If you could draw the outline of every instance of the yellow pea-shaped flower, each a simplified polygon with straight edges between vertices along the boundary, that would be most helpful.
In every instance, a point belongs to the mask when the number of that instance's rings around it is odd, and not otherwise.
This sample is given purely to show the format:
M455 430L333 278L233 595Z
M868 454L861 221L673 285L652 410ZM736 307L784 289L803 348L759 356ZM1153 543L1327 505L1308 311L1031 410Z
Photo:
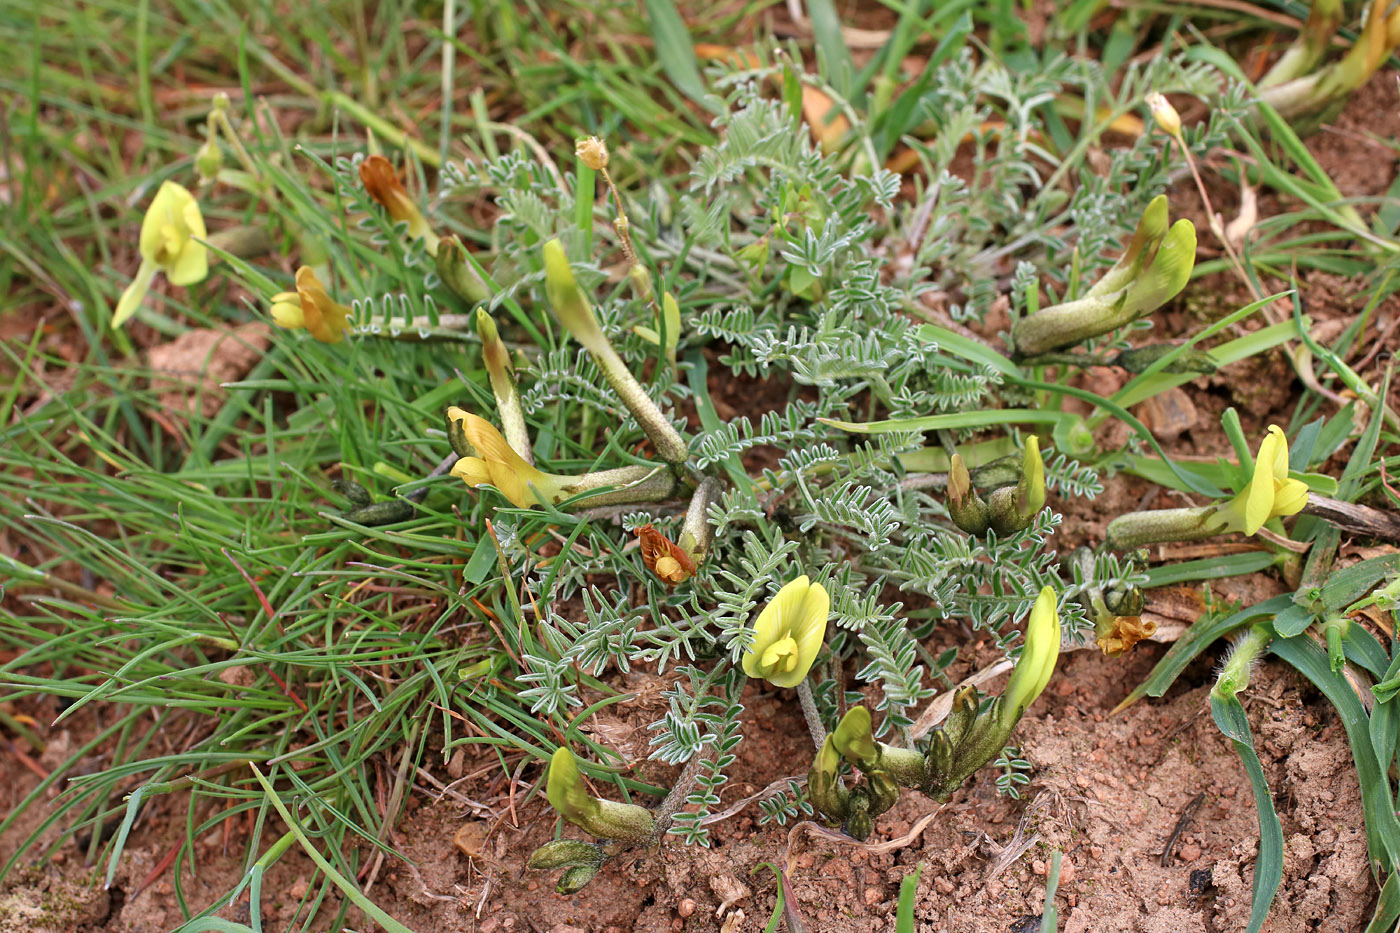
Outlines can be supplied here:
M829 597L822 585L812 583L805 574L784 586L760 613L754 625L754 641L740 661L747 676L766 679L777 687L795 688L806 676L822 647L829 609Z
M146 212L140 232L139 249L142 260L136 276L122 294L114 313L111 325L114 329L125 323L141 305L155 276L162 273L175 285L188 286L203 280L208 274L208 248L200 241L208 235L197 201L187 189L175 182L166 181L161 186Z

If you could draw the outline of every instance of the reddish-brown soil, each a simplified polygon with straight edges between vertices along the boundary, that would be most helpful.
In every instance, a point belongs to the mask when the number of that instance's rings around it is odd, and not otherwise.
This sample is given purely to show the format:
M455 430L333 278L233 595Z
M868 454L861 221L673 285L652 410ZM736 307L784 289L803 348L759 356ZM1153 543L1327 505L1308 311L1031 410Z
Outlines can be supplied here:
M419 783L418 804L400 824L396 847L414 864L388 863L373 891L376 901L417 931L729 931L762 929L775 906L776 879L764 863L792 866L788 879L799 913L813 931L890 930L900 881L923 863L916 910L919 930L964 933L1039 929L1028 921L1043 911L1049 852L1065 853L1057 904L1066 932L1240 930L1247 914L1258 831L1248 781L1234 753L1207 713L1211 663L1200 660L1162 701L1143 701L1114 717L1108 712L1161 654L1161 646L1143 644L1129 660L1110 661L1089 650L1067 655L1053 685L1024 722L1019 736L1036 771L1025 800L998 796L991 771L984 771L942 807L910 790L878 822L872 845L903 836L927 813L937 814L917 838L897 850L877 853L758 823L756 807L716 827L711 850L675 846L615 858L579 896L553 894L551 877L522 870L525 857L552 834L553 820L538 799L517 809L518 820L484 817ZM1284 880L1267 931L1359 930L1374 899L1360 817L1359 791L1346 739L1329 705L1287 668L1265 663L1254 679L1245 705L1288 839ZM168 876L130 897L168 848L182 811L162 800L129 845L110 893L78 867L82 858L71 846L60 850L60 864L28 871L0 901L0 930L153 930L174 928L180 921ZM742 746L725 801L741 799L783 775L801 776L811 752L799 711L789 695L752 689L745 697L753 724ZM185 878L187 896L197 904L228 888L242 874L241 838L225 853L217 831L197 844L199 876ZM279 861L264 883L264 923L283 929L312 871L308 860L294 854ZM12 806L38 779L6 758L3 805ZM637 712L608 730L619 749L632 748L650 712ZM1197 794L1205 794L1165 867L1160 856L1182 812ZM50 765L76 740L62 731L51 736ZM454 846L453 838L463 827L475 859ZM431 769L443 784L451 780L442 766ZM1008 848L1025 850L1019 858L1002 859Z

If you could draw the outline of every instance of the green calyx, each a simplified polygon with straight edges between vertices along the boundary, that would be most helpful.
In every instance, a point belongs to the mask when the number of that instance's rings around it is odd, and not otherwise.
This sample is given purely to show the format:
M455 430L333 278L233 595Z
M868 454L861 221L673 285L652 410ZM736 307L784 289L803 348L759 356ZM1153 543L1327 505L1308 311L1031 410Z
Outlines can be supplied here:
M572 753L567 748L559 747L552 758L547 780L547 797L552 807L563 817L596 837L638 844L649 842L655 834L655 822L649 811L639 806L613 802L594 797L587 792Z
M1019 465L1009 458L989 466L997 469L979 470L979 474L1004 476L1009 485L994 489L985 502L972 487L971 476L957 453L951 457L946 505L951 519L958 528L970 534L981 535L989 529L1002 536L1013 534L1030 526L1045 504L1047 492L1043 459L1040 454L1038 438L1031 434L1028 439Z
M1159 196L1146 208L1131 242L1116 264L1080 298L1049 307L1016 321L1010 338L1018 358L1031 357L1069 347L1129 324L1155 311L1184 288L1194 267L1196 248L1195 227L1184 218L1169 227L1166 196Z
M466 249L455 236L445 236L439 240L438 251L434 261L438 276L446 287L466 303L474 305L488 301L492 295L467 258Z

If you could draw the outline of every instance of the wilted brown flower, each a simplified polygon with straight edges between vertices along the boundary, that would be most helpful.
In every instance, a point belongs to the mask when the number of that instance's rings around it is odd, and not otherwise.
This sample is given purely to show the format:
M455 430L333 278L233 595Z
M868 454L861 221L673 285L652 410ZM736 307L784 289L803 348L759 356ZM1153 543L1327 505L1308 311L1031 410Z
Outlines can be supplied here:
M359 166L360 178L368 194L385 209L394 221L407 223L409 237L414 239L423 238L430 254L435 256L439 239L432 231L426 219L399 179L391 163L384 156L370 155Z
M663 535L649 523L636 528L636 532L640 539L640 551L645 564L657 577L670 586L678 584L693 575L695 568L692 558L678 546Z
M606 144L600 137L588 137L576 141L576 154L586 166L594 171L602 171L609 165L609 154Z
M1097 633L1096 643L1106 656L1116 656L1126 653L1139 641L1156 633L1158 625L1155 621L1144 621L1141 616L1114 616L1112 620L1112 629Z

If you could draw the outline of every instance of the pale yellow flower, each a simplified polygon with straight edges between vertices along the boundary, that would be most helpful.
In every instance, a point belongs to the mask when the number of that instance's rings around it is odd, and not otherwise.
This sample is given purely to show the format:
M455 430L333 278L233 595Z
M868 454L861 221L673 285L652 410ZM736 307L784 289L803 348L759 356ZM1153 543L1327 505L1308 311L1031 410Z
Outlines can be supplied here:
M1055 592L1048 586L1043 588L1032 608L1027 626L1025 645L1002 695L1002 716L1013 724L1045 688L1057 662L1061 644L1061 629Z
M1146 95L1145 100L1157 125L1173 137L1179 136L1181 132L1181 120L1177 111L1164 95L1158 92L1151 92Z
M1241 530L1248 535L1255 535L1265 522L1273 518L1296 514L1306 505L1309 491L1305 482L1289 478L1287 442L1282 430L1277 425L1270 425L1260 447L1249 486L1223 508L1230 523L1230 530Z
M142 262L133 280L123 293L114 313L111 326L116 329L132 316L141 304L156 274L163 273L172 284L186 286L202 281L208 275L208 258L206 245L197 241L207 236L205 224L197 202L189 190L174 182L166 181L161 186L146 212L140 232L139 246Z
M747 676L763 678L778 687L795 688L806 676L822 647L829 609L829 598L826 590L803 575L785 585L761 611L754 625L754 641L740 661Z
M502 434L488 421L457 407L450 407L447 413L449 423L461 432L477 456L463 456L452 468L452 473L472 487L494 485L514 506L527 508L564 498L563 485L573 482L574 478L545 473L527 462L508 444Z

